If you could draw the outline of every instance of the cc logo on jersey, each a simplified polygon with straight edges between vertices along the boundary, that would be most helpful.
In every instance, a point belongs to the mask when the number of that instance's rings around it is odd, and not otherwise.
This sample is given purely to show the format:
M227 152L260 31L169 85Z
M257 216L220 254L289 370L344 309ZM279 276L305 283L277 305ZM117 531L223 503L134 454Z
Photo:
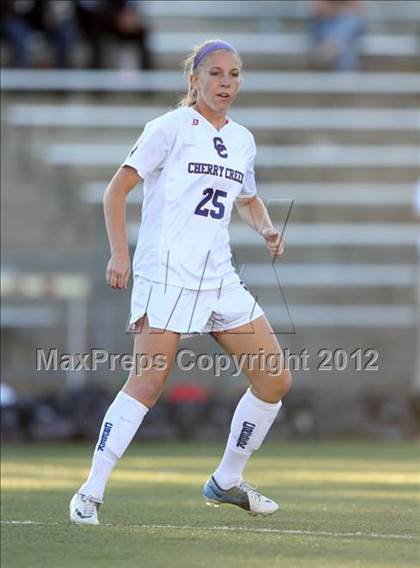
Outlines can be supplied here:
M223 140L219 137L214 137L213 140L214 147L216 150L219 156L223 158L227 158L228 156L226 147L223 142Z

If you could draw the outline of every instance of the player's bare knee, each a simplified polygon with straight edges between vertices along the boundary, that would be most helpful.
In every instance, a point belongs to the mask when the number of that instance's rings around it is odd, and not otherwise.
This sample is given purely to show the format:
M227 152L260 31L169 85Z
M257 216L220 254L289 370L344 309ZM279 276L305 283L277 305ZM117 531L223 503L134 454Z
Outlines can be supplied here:
M130 376L124 389L126 392L144 404L150 409L158 400L164 387L166 380L166 376L144 377L133 374Z
M292 383L292 375L290 371L291 370L284 369L281 375L281 384L282 396L283 396L290 390Z
M279 375L272 377L268 384L267 392L270 398L270 402L277 402L281 400L287 393L291 386L292 380L292 376L289 370L284 369Z
M161 393L163 389L163 385L159 383L155 383L146 383L142 384L137 392L138 394L138 399L150 409L156 404L160 397Z

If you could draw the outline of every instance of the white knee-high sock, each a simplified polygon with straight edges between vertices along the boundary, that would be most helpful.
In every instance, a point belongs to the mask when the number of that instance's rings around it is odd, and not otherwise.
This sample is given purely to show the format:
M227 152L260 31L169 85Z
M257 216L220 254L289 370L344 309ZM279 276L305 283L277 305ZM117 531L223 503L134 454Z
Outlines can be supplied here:
M91 495L102 501L106 485L110 475L118 460L124 453L138 429L149 409L143 404L124 392L120 391L107 411L103 420L98 441L94 453L90 472L87 481L80 487L79 492L87 495Z
M282 405L282 401L272 404L258 399L249 388L238 403L231 424L231 429L226 448L220 464L213 475L217 483L225 490L241 483L243 470L251 454L261 446Z

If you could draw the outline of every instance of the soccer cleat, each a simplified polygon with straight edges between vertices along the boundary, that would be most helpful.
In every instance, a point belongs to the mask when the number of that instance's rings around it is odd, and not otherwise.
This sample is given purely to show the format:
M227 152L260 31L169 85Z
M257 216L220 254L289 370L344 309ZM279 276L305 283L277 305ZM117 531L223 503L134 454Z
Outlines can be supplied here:
M243 481L239 486L235 486L229 489L225 490L218 485L213 476L211 476L204 486L203 491L203 495L208 505L217 506L223 504L231 504L236 505L248 511L251 516L267 516L276 512L279 508L278 504L262 495L254 487Z
M99 525L98 512L99 507L102 501L90 495L85 495L76 491L70 503L70 518L71 522L76 524Z

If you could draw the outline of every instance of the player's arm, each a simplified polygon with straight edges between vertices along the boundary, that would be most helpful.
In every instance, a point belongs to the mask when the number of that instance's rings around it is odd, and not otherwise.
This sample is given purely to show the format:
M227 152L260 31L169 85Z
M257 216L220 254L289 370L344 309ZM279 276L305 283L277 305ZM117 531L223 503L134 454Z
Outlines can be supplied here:
M106 271L106 279L108 284L115 289L126 289L131 272L131 265L126 230L126 199L129 192L138 184L141 179L134 168L123 166L116 173L107 187L104 194L103 201L105 221L110 248L111 257L108 263Z
M235 201L240 217L255 230L262 235L265 240L268 249L274 258L283 255L285 243L279 231L274 228L267 210L262 200L256 195L249 197L239 198Z

